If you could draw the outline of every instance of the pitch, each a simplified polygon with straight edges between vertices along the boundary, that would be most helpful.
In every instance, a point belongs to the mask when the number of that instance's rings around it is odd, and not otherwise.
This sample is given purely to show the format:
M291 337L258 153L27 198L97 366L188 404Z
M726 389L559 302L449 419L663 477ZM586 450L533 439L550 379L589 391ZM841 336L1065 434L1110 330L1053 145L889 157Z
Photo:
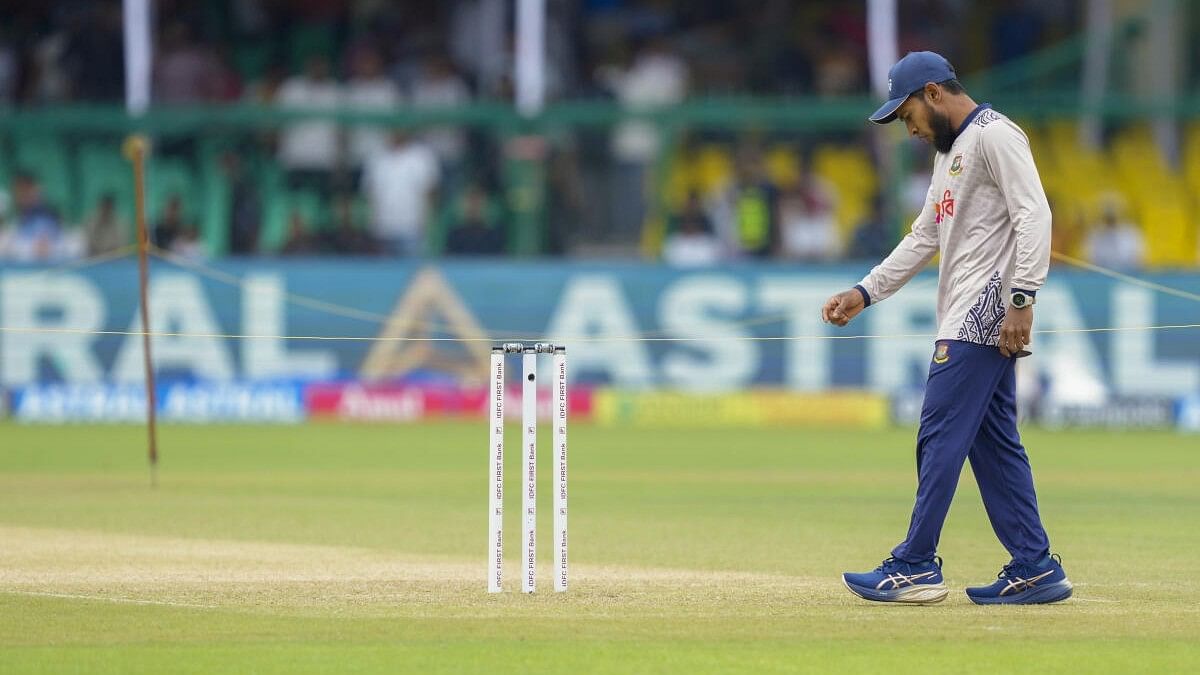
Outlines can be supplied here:
M1027 432L1046 528L1076 587L1076 597L1057 607L976 607L960 589L992 578L1008 558L992 535L968 469L941 541L950 599L936 607L883 607L852 598L840 584L840 571L873 568L904 532L915 486L912 431L640 431L577 425L571 431L571 590L550 593L548 550L537 596L517 593L518 527L508 527L509 592L486 594L487 441L483 423L415 426L165 427L160 487L150 490L139 427L0 427L0 671L8 673L591 672L922 672L1179 672L1200 669L1200 592L1193 580L1200 527L1200 440L1170 433ZM509 487L507 512L515 519L520 493ZM509 452L509 471L519 472L519 453Z

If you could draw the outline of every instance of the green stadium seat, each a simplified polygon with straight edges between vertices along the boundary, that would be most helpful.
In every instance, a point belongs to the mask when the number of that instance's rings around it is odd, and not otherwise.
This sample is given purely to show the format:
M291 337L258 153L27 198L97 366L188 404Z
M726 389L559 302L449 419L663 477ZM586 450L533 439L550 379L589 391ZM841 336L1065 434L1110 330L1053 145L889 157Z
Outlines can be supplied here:
M249 42L239 44L233 49L232 60L234 68L245 82L252 82L263 76L271 62L273 54L273 45L267 42Z
M152 156L146 167L147 216L151 222L157 221L171 196L177 194L182 197L184 215L185 219L198 223L202 206L197 185L197 178L189 163L180 159L157 157Z
M201 216L198 223L201 236L210 255L223 255L229 252L229 226L226 221L230 212L231 195L228 180L221 166L221 158L226 149L226 145L220 141L209 138L200 140L197 154L201 187Z
M277 164L269 160L263 160L256 173L259 177L259 187L263 211L259 242L259 249L265 253L276 252L286 239L287 217L287 195L282 171Z
M336 53L336 44L332 26L321 23L304 23L293 28L289 36L289 57L294 71L298 72L302 70L308 58L314 55L321 54L330 55Z
M77 162L79 181L79 206L81 210L81 220L90 217L95 210L102 196L107 193L114 193L118 214L130 224L134 223L135 215L133 178L131 165L124 159L118 143L90 142L80 146L77 153Z
M10 148L10 139L0 134L0 190L6 194L10 193L13 168L12 154Z

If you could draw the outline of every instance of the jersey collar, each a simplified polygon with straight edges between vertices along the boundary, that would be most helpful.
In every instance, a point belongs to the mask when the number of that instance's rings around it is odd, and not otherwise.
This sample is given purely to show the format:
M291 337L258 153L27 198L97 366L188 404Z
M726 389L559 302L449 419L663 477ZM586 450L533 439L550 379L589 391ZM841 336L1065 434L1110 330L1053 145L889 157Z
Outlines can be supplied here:
M956 135L957 136L962 134L970 123L984 110L992 107L990 103L982 103L977 106L964 120L958 129Z

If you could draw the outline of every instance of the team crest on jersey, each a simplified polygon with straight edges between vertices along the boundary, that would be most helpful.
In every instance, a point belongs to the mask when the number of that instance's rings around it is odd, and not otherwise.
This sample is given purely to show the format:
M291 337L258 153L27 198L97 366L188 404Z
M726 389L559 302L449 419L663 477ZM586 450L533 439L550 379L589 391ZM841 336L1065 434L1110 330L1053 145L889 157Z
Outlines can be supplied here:
M954 216L955 201L950 190L946 189L944 192L942 200L934 204L935 210L935 223L941 224L945 218Z
M953 176L957 176L961 174L963 169L963 154L959 154L954 157L949 170L949 175Z
M949 344L945 342L939 342L937 346L933 359L934 363L939 364L945 363L950 359L949 350Z

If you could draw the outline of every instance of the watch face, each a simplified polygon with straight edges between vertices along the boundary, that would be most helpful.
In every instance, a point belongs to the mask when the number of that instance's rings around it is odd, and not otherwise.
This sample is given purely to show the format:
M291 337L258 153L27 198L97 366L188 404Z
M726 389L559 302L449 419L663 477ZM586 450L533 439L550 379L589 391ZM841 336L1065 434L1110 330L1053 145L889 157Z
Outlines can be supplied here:
M1019 308L1023 308L1027 303L1028 299L1026 295L1022 293L1015 293L1011 295L1011 300L1014 307Z

